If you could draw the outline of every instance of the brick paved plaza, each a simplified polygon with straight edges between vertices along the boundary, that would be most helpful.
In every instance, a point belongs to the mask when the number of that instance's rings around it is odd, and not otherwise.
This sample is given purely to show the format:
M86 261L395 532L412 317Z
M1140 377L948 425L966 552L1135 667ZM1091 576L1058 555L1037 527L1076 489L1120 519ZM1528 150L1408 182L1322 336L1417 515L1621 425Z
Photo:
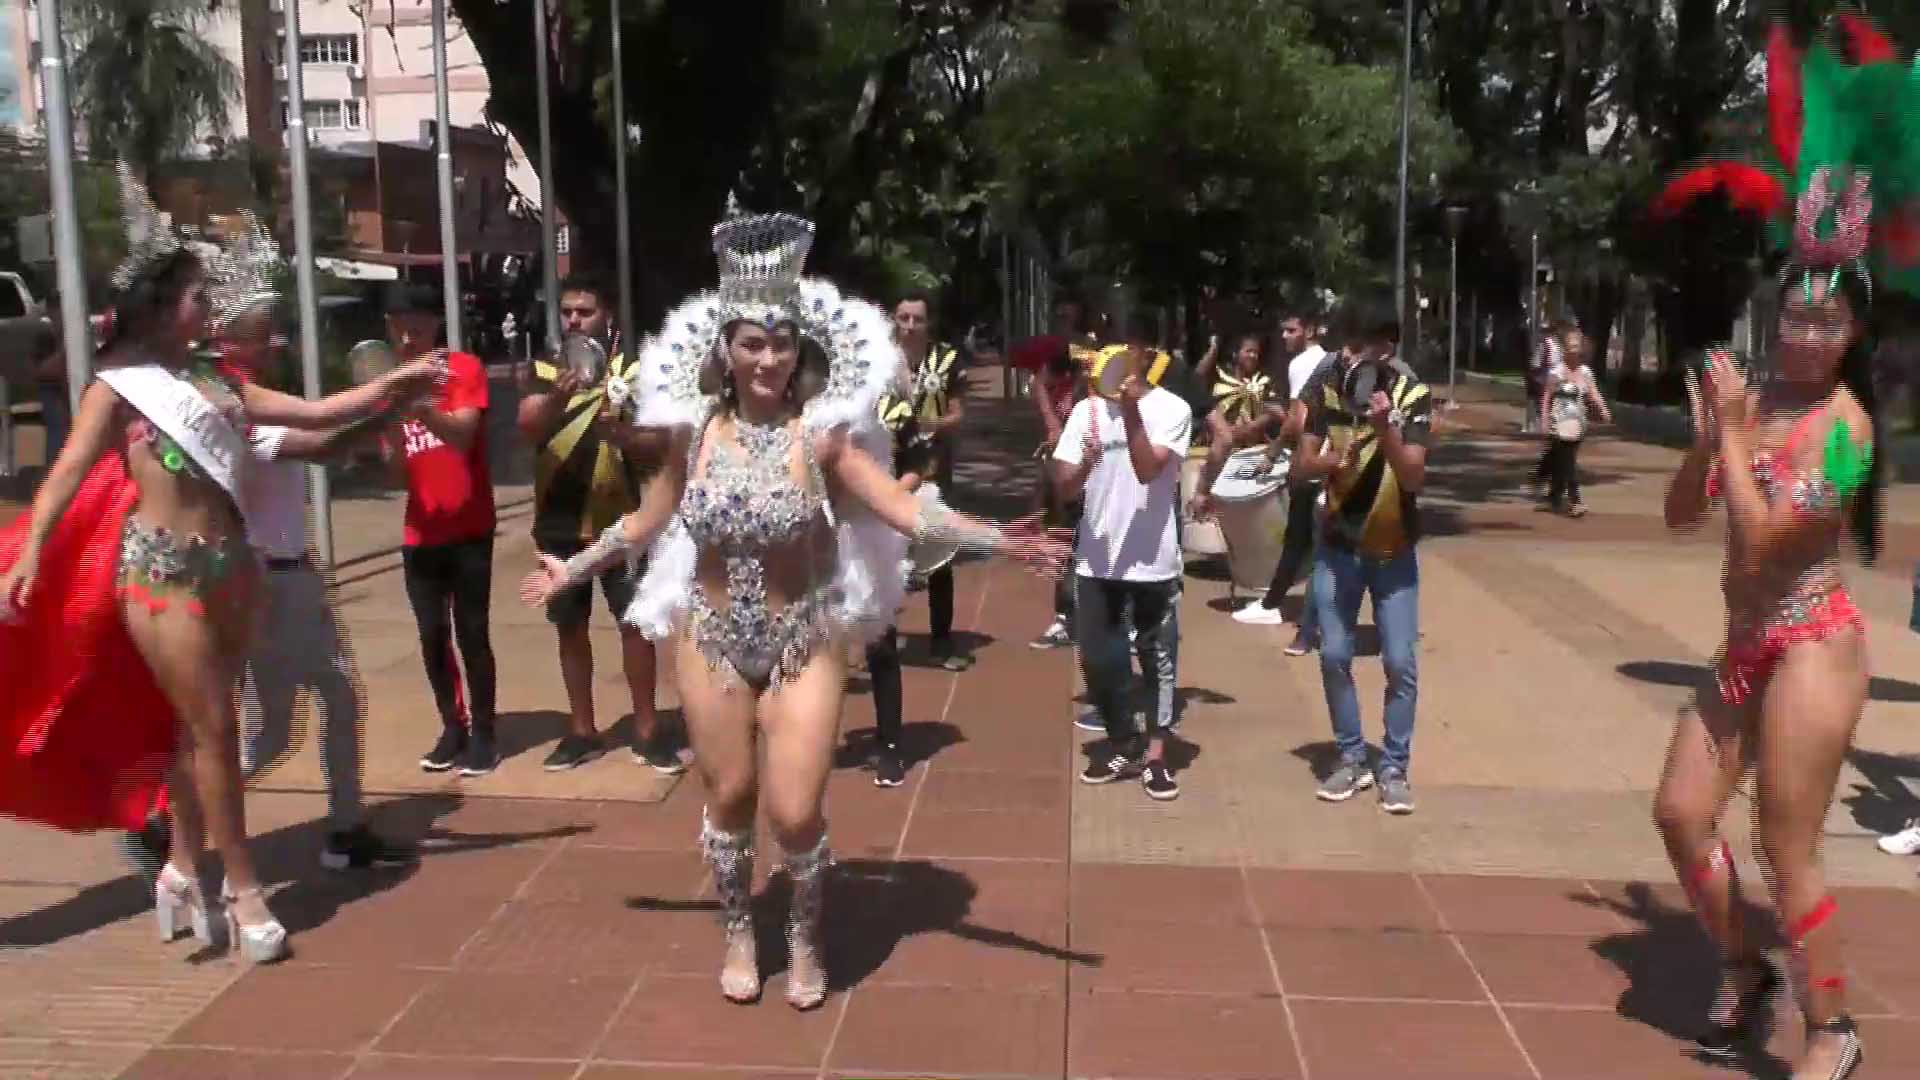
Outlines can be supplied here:
M1226 585L1197 568L1183 603L1181 799L1156 805L1134 785L1081 786L1072 652L1027 649L1047 619L1048 591L1015 569L969 564L960 573L960 617L981 662L958 677L925 665L925 636L912 638L906 688L913 769L905 788L879 791L858 767L872 712L857 678L842 727L854 749L830 782L831 841L841 857L826 924L835 993L811 1015L787 1008L776 972L760 1005L727 1005L715 985L721 938L693 842L702 805L697 780L665 781L618 753L569 774L540 770L565 708L549 629L511 595L529 559L525 488L503 484L493 616L507 763L491 778L463 783L424 776L413 766L436 727L397 573L398 502L349 488L338 515L341 597L371 701L367 773L379 827L426 845L416 869L351 877L319 870L319 769L309 746L262 782L249 807L275 909L293 933L294 957L267 970L152 942L149 902L106 840L0 825L0 1077L549 1078L943 1077L1674 1078L1727 1075L1681 1056L1711 992L1712 958L1668 874L1646 810L1672 717L1718 642L1717 533L1670 541L1657 516L1672 450L1607 436L1584 453L1592 514L1575 522L1534 512L1520 484L1537 445L1512 435L1517 409L1490 399L1452 413L1429 478L1433 538L1423 549L1421 696L1414 762L1418 813L1390 819L1368 797L1330 806L1311 797L1330 739L1315 660L1280 655L1290 629L1245 628L1226 619ZM1906 630L1910 573L1920 554L1920 496L1897 488L1884 565L1851 571L1873 632L1874 696L1829 821L1828 862L1840 900L1870 1080L1920 1076L1917 864L1875 852L1870 837L1920 810L1920 641ZM1026 484L1018 418L983 400L975 413L1001 436L962 469L961 488L1017 507ZM600 715L622 714L612 631L598 614ZM782 883L763 893L763 964L778 969ZM1370 657L1357 664L1369 734L1377 737L1380 670ZM1799 1024L1783 1015L1772 1051L1790 1054ZM905 629L924 631L924 604L912 604Z

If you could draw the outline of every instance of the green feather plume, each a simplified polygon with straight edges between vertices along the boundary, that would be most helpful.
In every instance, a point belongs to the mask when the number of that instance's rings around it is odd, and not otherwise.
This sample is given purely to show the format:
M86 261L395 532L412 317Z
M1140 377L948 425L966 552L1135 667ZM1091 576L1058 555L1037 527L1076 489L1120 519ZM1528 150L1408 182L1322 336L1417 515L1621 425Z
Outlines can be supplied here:
M1848 423L1840 418L1830 427L1824 454L1824 470L1826 478L1842 501L1852 496L1865 482L1869 472L1874 450L1870 444L1863 447L1855 443Z

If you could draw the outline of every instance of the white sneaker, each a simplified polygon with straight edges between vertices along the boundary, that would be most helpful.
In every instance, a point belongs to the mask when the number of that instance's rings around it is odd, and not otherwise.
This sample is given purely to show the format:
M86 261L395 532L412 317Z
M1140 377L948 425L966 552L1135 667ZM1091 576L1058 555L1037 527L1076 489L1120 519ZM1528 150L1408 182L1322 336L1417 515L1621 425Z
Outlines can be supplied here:
M1231 617L1241 623L1251 625L1273 626L1282 625L1285 621L1281 609L1277 607L1268 607L1261 601L1255 601L1244 606L1233 613Z
M1891 855L1906 856L1920 854L1920 819L1915 819L1903 830L1894 834L1883 836L1877 841L1877 846L1884 852Z

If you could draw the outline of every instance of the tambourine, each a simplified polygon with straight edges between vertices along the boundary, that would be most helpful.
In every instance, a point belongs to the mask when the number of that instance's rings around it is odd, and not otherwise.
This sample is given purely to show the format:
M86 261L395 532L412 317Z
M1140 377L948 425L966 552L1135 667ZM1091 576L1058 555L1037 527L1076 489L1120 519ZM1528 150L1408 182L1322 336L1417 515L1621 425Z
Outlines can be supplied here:
M1091 361L1090 388L1092 393L1111 400L1118 398L1121 386L1130 373L1126 357L1132 347L1124 345L1116 345L1100 350ZM1150 385L1159 386L1171 362L1169 354L1156 351L1147 373L1147 380Z
M350 348L347 355L355 385L366 385L397 368L400 362L397 354L385 340L368 339L359 342Z
M599 383L606 375L608 368L607 351L596 338L583 334L574 334L568 336L562 341L558 357L559 363L574 373L583 385L591 386Z
M942 535L927 538L909 545L907 556L910 581L923 581L939 570L953 562L963 547L962 539L948 531L943 531ZM922 506L924 519L937 521L952 515L954 511L942 501L939 485L931 482L920 485L915 494Z
M1365 417L1371 410L1372 395L1388 385L1383 379L1380 365L1368 362L1353 364L1343 379L1341 394L1349 409L1357 417Z

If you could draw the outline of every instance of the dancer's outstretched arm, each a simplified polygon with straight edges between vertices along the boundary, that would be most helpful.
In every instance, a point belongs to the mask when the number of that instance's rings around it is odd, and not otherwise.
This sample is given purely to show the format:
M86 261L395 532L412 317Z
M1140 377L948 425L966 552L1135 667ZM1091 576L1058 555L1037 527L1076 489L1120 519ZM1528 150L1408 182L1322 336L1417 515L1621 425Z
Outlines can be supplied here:
M69 436L33 501L28 535L15 564L0 576L0 618L9 610L22 611L31 599L42 547L55 526L64 515L88 473L113 444L114 417L120 397L106 382L95 381L84 393Z
M538 554L540 566L522 582L521 599L532 606L544 605L555 591L591 580L610 567L651 544L667 526L679 506L687 479L687 458L693 435L692 428L675 428L667 458L643 490L639 507L608 528L595 543L566 562L545 554Z
M249 419L256 423L275 424L295 428L321 429L335 427L375 415L393 399L419 395L430 391L444 370L443 365L430 359L420 359L401 365L364 385L314 400L294 396L253 383L242 385L241 396Z

